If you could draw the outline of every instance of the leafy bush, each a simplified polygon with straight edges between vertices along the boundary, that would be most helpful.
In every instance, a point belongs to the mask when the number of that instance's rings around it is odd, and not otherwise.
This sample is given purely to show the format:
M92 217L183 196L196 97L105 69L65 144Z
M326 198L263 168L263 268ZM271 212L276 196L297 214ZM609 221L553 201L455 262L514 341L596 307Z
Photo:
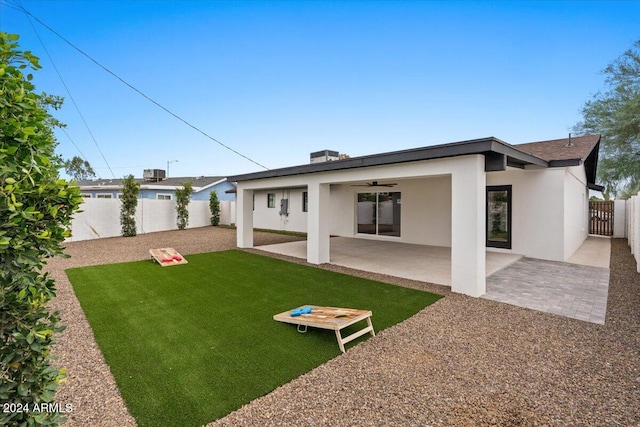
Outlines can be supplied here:
M212 217L210 219L211 225L215 226L219 226L220 216L220 204L217 195L216 191L211 191L209 205Z
M124 179L122 196L121 201L121 206L120 221L122 229L122 236L127 237L131 237L136 236L137 232L135 220L135 214L138 202L138 195L140 191L140 184L134 180L133 175L129 175Z
M58 385L65 373L51 366L50 350L55 332L61 331L58 313L50 313L46 305L55 295L54 281L41 271L47 258L62 254L61 242L70 235L69 228L72 216L82 202L79 188L59 178L58 170L63 161L54 154L56 144L52 127L60 124L49 114L48 109L61 107L61 98L35 93L31 74L23 75L23 70L39 70L38 58L29 53L18 50L18 36L0 32L0 336L0 409L8 403L27 408L28 412L0 412L0 425L57 425L64 420L58 412L32 412L34 406L53 402Z
M192 184L191 182L182 183L183 187L184 188L175 190L176 198L177 224L179 230L185 229L188 224L189 213L188 208L189 203L191 194L193 193Z

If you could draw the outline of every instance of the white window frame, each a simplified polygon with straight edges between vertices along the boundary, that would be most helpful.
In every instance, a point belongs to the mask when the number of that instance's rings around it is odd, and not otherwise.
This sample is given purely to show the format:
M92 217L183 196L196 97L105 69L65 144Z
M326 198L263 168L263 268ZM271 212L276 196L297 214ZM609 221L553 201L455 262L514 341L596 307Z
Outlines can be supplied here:
M96 198L101 199L113 199L113 195L111 194L104 194L98 193L97 195L96 193Z
M93 197L91 193L80 193L80 196L83 198L93 198Z
M156 196L156 200L169 200L169 201L173 200L173 194L169 193L157 193ZM168 199L166 198L167 196L168 198Z

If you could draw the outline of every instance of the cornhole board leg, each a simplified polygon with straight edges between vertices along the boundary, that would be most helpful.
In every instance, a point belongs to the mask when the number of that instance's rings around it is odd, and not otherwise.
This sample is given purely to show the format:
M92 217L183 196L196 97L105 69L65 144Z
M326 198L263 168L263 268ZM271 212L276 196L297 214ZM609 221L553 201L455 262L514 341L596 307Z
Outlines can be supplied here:
M341 335L341 329L336 329L335 332L340 350L344 353L346 352L344 345L353 340L367 333L371 333L371 336L375 336L375 332L373 328L372 322L370 317L366 318L368 326L348 336L343 338Z

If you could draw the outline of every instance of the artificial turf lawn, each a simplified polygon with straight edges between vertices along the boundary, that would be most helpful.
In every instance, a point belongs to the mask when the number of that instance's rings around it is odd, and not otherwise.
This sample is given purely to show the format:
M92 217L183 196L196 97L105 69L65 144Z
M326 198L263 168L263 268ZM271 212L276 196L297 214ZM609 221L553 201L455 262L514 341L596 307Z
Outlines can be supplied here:
M234 250L187 256L188 264L162 268L151 260L72 269L66 271L129 409L140 426L179 426L200 425L213 421L340 354L334 331L310 328L306 334L297 333L296 326L274 321L272 315L306 304L354 308L371 310L374 329L378 332L411 316L441 297L433 294L287 262L241 251ZM368 339L368 334L354 342ZM350 332L343 329L343 337Z

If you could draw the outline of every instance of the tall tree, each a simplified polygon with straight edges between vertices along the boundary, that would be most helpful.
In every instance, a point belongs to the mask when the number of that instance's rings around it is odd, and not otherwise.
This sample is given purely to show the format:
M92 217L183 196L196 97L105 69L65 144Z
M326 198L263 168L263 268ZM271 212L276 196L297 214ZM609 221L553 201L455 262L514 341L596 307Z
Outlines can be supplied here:
M72 159L65 161L64 166L66 173L73 179L77 181L90 179L96 177L95 172L88 161L83 159L78 156L74 156Z
M602 136L598 169L598 178L605 186L605 197L614 196L622 189L637 188L640 184L640 40L636 40L630 48L607 66L603 72L605 76L606 89L594 95L584 106L582 110L583 120L574 127L580 133L598 133Z
M39 410L54 401L55 391L65 373L51 365L50 354L54 333L61 330L58 313L49 311L48 302L55 297L54 281L42 270L47 258L62 254L61 242L70 235L69 228L72 216L82 201L79 188L59 178L58 171L62 166L62 160L54 154L56 143L52 129L58 123L48 112L49 108L57 109L61 104L61 98L36 93L31 74L23 73L39 69L38 59L29 52L18 50L18 36L0 32L0 371L0 425L7 426L57 425L64 420L57 411Z
M137 232L135 220L135 214L138 203L138 197L140 190L140 183L136 182L133 175L128 175L123 182L123 188L121 200L121 210L120 219L122 230L122 236L127 237L131 237L136 236Z

